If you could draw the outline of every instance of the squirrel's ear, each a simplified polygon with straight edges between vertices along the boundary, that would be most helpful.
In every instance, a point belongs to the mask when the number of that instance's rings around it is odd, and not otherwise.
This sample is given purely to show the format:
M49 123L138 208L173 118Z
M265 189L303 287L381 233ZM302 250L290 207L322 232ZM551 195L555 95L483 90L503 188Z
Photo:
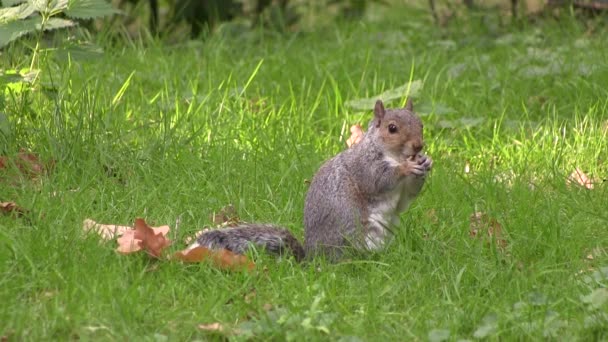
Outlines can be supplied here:
M385 115L385 109L382 101L381 100L377 100L375 105L374 110L375 123L376 127L379 127L381 122L383 119Z
M411 98L408 98L407 102L406 103L405 109L411 112L413 112L414 111L413 106L413 102Z

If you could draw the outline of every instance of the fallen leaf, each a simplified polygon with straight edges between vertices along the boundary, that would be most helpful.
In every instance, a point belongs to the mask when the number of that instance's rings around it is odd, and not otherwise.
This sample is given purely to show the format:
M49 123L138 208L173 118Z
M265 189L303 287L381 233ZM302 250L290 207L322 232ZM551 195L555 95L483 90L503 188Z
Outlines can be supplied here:
M594 184L595 182L588 177L581 169L577 167L571 174L568 179L568 183L570 184L572 183L576 183L588 189L592 189L594 188Z
M136 218L134 226L134 240L140 240L137 244L150 255L156 258L160 258L163 250L167 247L171 245L171 240L167 239L166 236L170 229L168 226L164 226L156 228L152 228L146 224L145 220L141 218Z
M604 305L608 300L608 288L599 288L594 290L589 294L585 296L581 296L580 298L582 302L590 305L594 309L598 309Z
M257 295L257 293L255 289L252 289L252 291L248 293L244 296L244 302L250 304Z
M497 247L503 249L507 247L507 241L503 237L501 224L495 219L490 217L485 213L481 212L476 212L470 215L470 236L473 238L484 239L488 238L495 243Z
M110 240L122 235L127 231L132 230L132 227L126 226L112 225L104 224L100 224L95 221L91 219L85 219L83 222L83 230L86 232L95 232L105 240Z
M14 202L0 202L0 212L4 213L5 214L9 214L14 213L17 217L21 217L25 215L27 212L27 210L20 207Z
M216 225L220 225L225 227L234 226L241 222L235 208L231 203L221 209L218 213L213 212L210 216L210 220Z
M135 231L131 229L124 232L117 240L118 246L116 251L122 254L130 254L141 250L142 249L139 243L140 241L135 239Z
M117 240L118 246L116 250L122 254L130 254L144 249L151 257L159 258L163 249L169 246L171 242L166 236L170 230L169 226L149 227L143 219L137 218L134 225L134 229L125 230Z
M255 264L249 260L246 256L240 255L224 249L216 250L211 250L202 246L199 246L194 248L188 249L174 253L172 258L178 260L185 262L200 262L208 260L221 269L234 270L238 270L245 269L249 271L254 269Z
M360 142L364 135L364 132L360 124L355 124L350 127L351 136L347 139L346 143L349 148L356 144Z
M223 332L226 330L224 326L220 323L216 322L217 323L204 324L200 324L198 325L198 329L206 331Z
M432 209L427 210L425 214L425 215L433 224L437 224L439 221L436 211L434 208L430 208Z
M13 158L6 156L0 156L0 169L6 169L12 162L21 173L27 175L32 178L34 178L48 171L53 168L54 164L52 160L45 164L39 158L35 153L27 152L22 148L19 153Z

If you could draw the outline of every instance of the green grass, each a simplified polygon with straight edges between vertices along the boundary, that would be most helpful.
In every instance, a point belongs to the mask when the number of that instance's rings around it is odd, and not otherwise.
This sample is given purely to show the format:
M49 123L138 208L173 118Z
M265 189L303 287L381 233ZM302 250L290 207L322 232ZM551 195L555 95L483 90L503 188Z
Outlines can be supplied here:
M464 19L447 28L436 28L425 13L406 9L386 11L382 21L337 24L314 31L282 36L254 32L238 37L216 35L205 42L171 45L132 41L99 41L106 51L100 58L48 62L41 82L55 82L57 91L48 96L37 90L26 97L6 97L0 147L3 154L14 155L23 147L56 162L52 173L36 181L14 178L0 182L0 201L14 201L31 211L27 219L0 216L0 334L12 340L180 340L221 338L198 329L197 324L219 322L244 333L231 338L318 340L424 340L449 333L449 339L524 340L550 338L561 340L606 340L608 323L606 292L596 291L595 309L582 297L608 285L608 276L599 272L608 265L608 190L605 181L588 190L566 184L566 177L578 166L595 179L608 178L608 51L606 30L592 29L572 18L501 28L484 26ZM340 135L351 123L368 121L372 114L357 112L343 105L348 100L370 96L406 83L413 66L413 77L425 83L415 102L425 124L427 151L435 160L434 169L421 196L403 217L403 229L385 252L336 264L298 264L261 255L256 257L257 271L251 274L219 271L203 264L156 263L141 255L121 256L114 252L114 245L82 233L82 222L86 217L105 223L128 224L143 216L149 223L172 225L171 237L178 241L209 223L208 214L234 202L243 220L283 224L302 238L302 210L308 181L323 161L346 147ZM506 252L470 237L469 216L479 210L500 221L508 246ZM0 66L5 69L28 66L27 51L15 46L3 51Z

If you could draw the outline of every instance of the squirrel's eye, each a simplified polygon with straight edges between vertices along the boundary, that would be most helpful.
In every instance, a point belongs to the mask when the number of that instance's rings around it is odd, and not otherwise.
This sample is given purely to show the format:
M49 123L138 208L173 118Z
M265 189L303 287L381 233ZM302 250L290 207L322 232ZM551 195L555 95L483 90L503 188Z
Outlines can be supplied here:
M397 131L398 130L396 125L394 124L389 124L388 129L390 133L396 133Z

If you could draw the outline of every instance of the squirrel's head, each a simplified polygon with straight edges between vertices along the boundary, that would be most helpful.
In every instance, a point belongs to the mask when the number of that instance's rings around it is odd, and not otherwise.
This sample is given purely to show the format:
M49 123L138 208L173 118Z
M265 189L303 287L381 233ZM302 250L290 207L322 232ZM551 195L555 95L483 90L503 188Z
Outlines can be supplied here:
M388 152L394 155L409 158L416 156L422 149L424 145L423 138L423 126L421 121L414 112L412 100L408 99L405 108L395 109L385 109L382 101L378 100L375 105L374 112L374 118L372 125L380 141Z

